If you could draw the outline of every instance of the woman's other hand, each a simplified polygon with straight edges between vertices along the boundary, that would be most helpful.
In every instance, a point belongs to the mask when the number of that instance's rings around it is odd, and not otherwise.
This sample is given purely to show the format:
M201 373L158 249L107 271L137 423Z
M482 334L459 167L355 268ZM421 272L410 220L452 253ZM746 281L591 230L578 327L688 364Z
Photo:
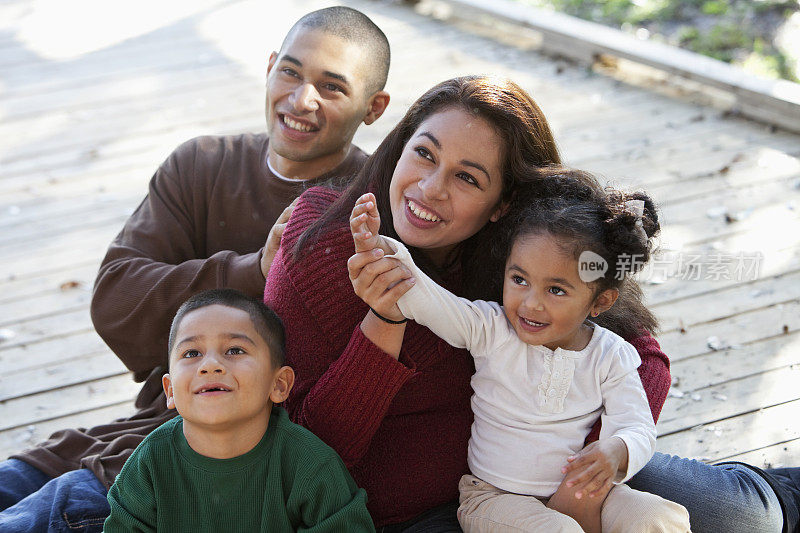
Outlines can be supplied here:
M368 251L358 252L348 260L348 272L355 293L377 313L390 320L399 321L405 319L397 305L398 299L411 288L415 281L410 272L400 261L392 258L386 258L382 248L373 248Z

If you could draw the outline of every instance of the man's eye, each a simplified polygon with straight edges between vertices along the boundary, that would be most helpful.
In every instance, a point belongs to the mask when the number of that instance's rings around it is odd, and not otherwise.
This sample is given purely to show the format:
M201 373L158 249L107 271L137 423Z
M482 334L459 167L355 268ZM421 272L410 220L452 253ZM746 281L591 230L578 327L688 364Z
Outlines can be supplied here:
M324 89L331 92L337 92L344 93L343 89L339 86L335 84L331 83L325 83L323 86Z
M185 358L190 358L202 356L202 353L197 350L192 349L185 351L182 357Z
M246 353L244 349L237 347L230 347L226 352L227 355L239 355L244 354Z
M559 287L553 286L548 289L550 293L554 294L555 295L565 295L566 291Z
M293 69L286 67L285 67L281 69L282 73L292 77L297 77L299 76L297 72Z

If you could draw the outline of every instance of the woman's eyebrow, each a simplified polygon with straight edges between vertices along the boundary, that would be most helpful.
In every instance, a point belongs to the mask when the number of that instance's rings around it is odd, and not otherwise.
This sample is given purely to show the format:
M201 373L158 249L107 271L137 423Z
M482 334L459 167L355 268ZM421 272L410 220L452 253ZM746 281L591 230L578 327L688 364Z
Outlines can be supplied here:
M429 138L434 145L437 149L441 149L441 144L435 136L431 133L427 131L423 131L418 134L418 136L423 136Z

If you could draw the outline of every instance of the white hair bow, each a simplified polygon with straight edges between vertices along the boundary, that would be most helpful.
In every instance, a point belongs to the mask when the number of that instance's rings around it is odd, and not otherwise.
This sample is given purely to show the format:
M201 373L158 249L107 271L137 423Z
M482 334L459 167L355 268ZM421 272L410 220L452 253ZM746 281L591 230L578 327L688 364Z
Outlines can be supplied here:
M643 225L642 219L644 212L645 202L642 200L629 200L624 203L624 211L633 215L636 217L635 230L642 242L647 244L648 237Z

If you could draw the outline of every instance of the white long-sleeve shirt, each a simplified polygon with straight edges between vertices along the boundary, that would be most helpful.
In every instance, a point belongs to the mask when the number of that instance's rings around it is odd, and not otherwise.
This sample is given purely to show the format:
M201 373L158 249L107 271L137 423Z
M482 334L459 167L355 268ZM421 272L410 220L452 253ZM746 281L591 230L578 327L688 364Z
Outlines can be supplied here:
M468 463L472 474L506 491L542 497L551 497L565 476L560 469L567 464L567 457L581 450L587 435L598 418L602 418L601 439L615 436L623 439L628 451L628 469L616 477L615 482L623 482L639 471L651 458L655 449L656 431L647 399L637 371L641 361L634 347L611 331L595 325L591 340L583 350L573 351L526 344L519 339L500 305L494 302L472 301L456 296L437 284L417 268L405 246L396 240L384 237L397 252L392 255L411 270L417 282L397 303L404 316L427 327L451 345L469 350L474 357L476 372L470 381L474 392L471 401L474 418L468 452Z

